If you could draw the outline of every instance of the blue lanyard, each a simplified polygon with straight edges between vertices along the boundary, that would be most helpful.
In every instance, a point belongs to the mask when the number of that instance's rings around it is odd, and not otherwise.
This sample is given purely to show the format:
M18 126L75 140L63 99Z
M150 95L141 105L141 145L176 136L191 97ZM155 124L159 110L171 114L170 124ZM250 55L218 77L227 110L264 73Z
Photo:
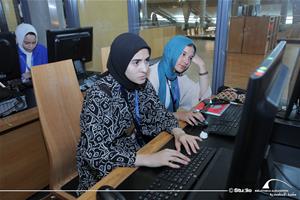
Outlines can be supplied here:
M139 110L139 101L138 90L135 90L135 107L134 111L135 109L135 114L136 120L138 124L139 125L140 125L141 119L140 113Z
M135 102L134 113L135 114L131 113L132 115L134 124L137 131L136 136L137 141L140 146L143 146L145 143L142 136L141 132L141 128L140 125L141 119L139 111L139 101L138 90L135 90ZM121 85L121 92L123 97L126 101L129 107L128 97L126 92L124 88Z
M134 122L136 126L136 128L140 128L141 116L140 117L139 106L139 99L138 90L135 90L134 97L135 95L134 99L135 103L134 101L134 114L132 114L132 116L134 120ZM129 107L128 97L126 92L124 88L123 89L122 85L120 89L123 97L126 101Z
M175 87L174 91L175 90L174 94L173 95L172 88L172 87L168 79L167 82L167 86L168 84L171 99L172 107L171 106L172 112L176 112L177 108L176 107L176 102L178 99L176 93L176 85Z

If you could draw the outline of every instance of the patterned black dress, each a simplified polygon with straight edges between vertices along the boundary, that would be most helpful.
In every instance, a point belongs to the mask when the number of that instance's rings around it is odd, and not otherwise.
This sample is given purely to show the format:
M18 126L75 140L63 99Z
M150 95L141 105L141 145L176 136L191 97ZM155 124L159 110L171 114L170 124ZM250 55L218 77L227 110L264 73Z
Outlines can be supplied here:
M127 101L122 97L121 86L110 74L97 81L94 85L87 93L84 100L80 121L81 135L77 150L77 164L80 180L78 190L86 190L92 186L116 167L134 167L137 150L143 146L137 141L136 130L131 134L127 134L131 126L132 128L135 98L134 93L129 93ZM140 127L142 134L154 137L164 130L170 132L173 128L178 127L178 123L172 114L168 112L160 102L150 82L147 81L146 86L138 92L139 99Z

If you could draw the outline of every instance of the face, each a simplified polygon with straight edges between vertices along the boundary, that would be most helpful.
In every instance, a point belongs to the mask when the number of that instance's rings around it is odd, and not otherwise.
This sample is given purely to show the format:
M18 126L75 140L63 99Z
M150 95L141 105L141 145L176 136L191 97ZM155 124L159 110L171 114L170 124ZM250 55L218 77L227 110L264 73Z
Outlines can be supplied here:
M191 63L192 59L194 55L194 48L191 46L186 46L183 50L182 54L181 54L177 60L175 67L175 69L178 73L182 73L187 70Z
M24 38L23 43L23 45L22 45L24 49L28 52L32 52L34 48L35 48L37 44L36 43L36 36L31 34L27 34Z
M142 49L138 51L131 60L125 72L126 77L131 81L137 84L144 84L146 80L149 66L149 61L150 57L148 49Z

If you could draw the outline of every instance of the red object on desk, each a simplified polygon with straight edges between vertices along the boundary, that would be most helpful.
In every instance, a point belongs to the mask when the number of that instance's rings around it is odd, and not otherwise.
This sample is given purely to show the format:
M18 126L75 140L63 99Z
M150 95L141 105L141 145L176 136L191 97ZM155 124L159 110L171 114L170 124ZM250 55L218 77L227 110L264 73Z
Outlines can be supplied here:
M195 108L196 111L200 111L206 114L208 114L216 116L221 116L224 111L228 108L230 104L225 104L211 105L208 107L206 107L204 102L200 102Z

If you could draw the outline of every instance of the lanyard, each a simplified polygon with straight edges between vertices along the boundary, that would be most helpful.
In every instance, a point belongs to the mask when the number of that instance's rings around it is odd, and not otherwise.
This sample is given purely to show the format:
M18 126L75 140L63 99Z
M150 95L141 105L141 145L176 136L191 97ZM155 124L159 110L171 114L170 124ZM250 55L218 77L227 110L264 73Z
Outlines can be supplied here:
M173 111L174 112L176 112L177 108L176 110L176 104L175 106L177 98L177 97L174 98L171 86L169 80L167 80L167 84L169 88L169 89L171 100Z
M141 118L139 110L139 101L138 90L135 90L135 109L134 107L135 113L135 118L138 125L139 126L140 126Z
M133 122L137 131L136 138L137 136L137 140L140 146L143 146L144 144L144 143L141 132L142 130L140 126L141 118L139 110L139 99L138 92L139 91L135 90L135 100L134 105L135 103L134 109L134 113L130 112L133 118ZM129 107L130 104L128 100L128 95L124 88L121 85L121 93L123 97L127 103L128 107Z

